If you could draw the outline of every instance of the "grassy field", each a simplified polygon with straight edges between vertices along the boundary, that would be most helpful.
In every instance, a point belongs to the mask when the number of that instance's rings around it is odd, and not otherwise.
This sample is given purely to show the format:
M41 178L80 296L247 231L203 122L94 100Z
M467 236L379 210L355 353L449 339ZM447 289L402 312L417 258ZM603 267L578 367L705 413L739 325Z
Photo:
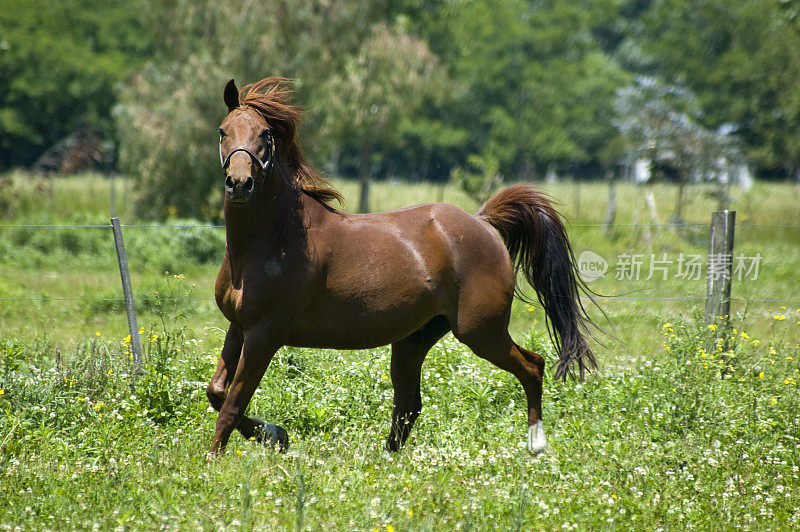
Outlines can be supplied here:
M423 369L423 413L405 450L391 457L381 451L391 411L387 348L352 352L282 349L271 365L249 411L288 429L293 444L285 456L233 436L226 457L209 463L204 458L215 424L203 393L221 347L225 324L210 299L225 233L193 221L175 220L165 229L133 218L123 183L117 182L117 213L123 221L147 363L146 373L133 384L113 244L108 227L110 187L105 177L86 176L48 181L19 174L6 177L0 207L0 380L0 528L240 528L391 530L468 529L722 528L781 529L800 526L800 393L800 295L796 265L800 262L800 229L780 226L800 225L800 199L796 186L758 183L748 191L733 188L730 208L737 210L736 255L760 256L759 273L734 282L734 328L719 347L696 313L703 305L705 280L677 277L679 257L707 254L707 226L654 227L644 194L652 192L660 222L670 221L676 189L619 184L617 226L603 234L607 185L559 183L542 187L561 202L575 252L593 251L609 262L607 276L592 283L616 339L596 348L601 370L583 384L546 381L544 415L552 451L535 459L524 454L524 395L515 380L479 359L448 336L433 349ZM475 212L478 206L456 189L434 185L384 182L373 185L373 210L444 200ZM552 358L540 311L519 303L514 309L511 327L516 339ZM705 189L696 187L684 212L688 223L706 224L717 203ZM640 278L623 278L625 258L641 255ZM353 208L358 184L336 181ZM92 228L33 227L40 224L101 226ZM647 279L652 262L663 267Z

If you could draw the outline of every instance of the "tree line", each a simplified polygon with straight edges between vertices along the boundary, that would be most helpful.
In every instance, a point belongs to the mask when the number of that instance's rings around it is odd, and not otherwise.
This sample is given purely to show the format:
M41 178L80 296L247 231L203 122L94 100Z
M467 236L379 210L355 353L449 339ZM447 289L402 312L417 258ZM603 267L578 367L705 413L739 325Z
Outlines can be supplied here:
M356 177L397 176L414 179L457 180L477 193L499 180L530 180L561 173L587 179L617 172L620 164L644 154L655 160L667 153L680 175L714 166L718 151L746 161L761 178L797 178L800 168L800 31L798 0L711 0L699 3L682 0L372 0L286 0L213 2L169 0L25 2L0 1L0 169L32 166L50 146L78 130L88 130L115 145L114 166L137 179L138 208L145 215L202 215L215 198L219 174L214 132L224 113L220 92L231 76L241 85L273 74L293 78L298 101L309 110L302 131L303 145L311 160L328 172Z

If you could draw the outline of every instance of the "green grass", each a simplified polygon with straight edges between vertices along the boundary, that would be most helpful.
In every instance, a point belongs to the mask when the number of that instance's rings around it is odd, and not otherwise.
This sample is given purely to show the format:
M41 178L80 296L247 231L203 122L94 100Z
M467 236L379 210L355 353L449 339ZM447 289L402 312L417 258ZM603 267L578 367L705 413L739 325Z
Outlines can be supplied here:
M175 528L413 530L465 528L498 529L729 527L785 529L800 525L800 448L798 345L754 341L737 331L729 352L703 351L711 332L690 322L666 324L651 332L665 345L661 353L637 356L635 369L604 371L584 384L548 382L545 392L545 416L552 452L533 459L524 453L524 397L516 381L475 358L449 336L433 349L424 368L423 413L404 451L390 457L381 450L392 406L387 348L349 353L286 348L275 359L249 411L285 426L291 433L291 449L285 456L234 435L223 459L205 460L215 417L208 409L203 387L213 367L221 336L207 343L177 329L148 331L144 336L148 353L146 373L134 384L124 342L93 339L82 343L74 353L60 354L46 337L31 345L6 339L0 346L3 356L0 428L2 432L0 524L30 528ZM775 335L797 335L800 315L796 311L776 326ZM540 334L527 342L540 350L545 340Z
M800 526L798 379L800 311L796 266L800 261L800 230L760 225L799 225L800 201L796 185L758 183L749 191L733 188L730 208L737 210L736 253L763 255L758 279L734 282L734 298L776 300L733 303L735 338L723 354L708 346L710 332L692 317L704 302L646 298L704 297L705 281L675 278L677 256L707 253L706 228L623 227L652 221L643 196L652 190L661 223L671 219L675 188L618 184L618 226L605 235L597 226L605 217L607 185L564 182L542 187L562 203L575 253L592 250L609 261L609 274L589 286L606 296L598 299L618 340L595 347L602 369L584 384L545 382L545 425L553 451L536 459L524 454L524 397L518 383L447 337L433 349L423 369L424 410L407 447L395 457L381 452L391 410L387 348L352 352L284 349L275 357L249 411L286 427L293 441L288 455L280 455L234 436L225 458L206 462L215 419L203 392L221 347L225 324L211 299L224 233L191 221L171 221L182 228L126 227L124 231L149 367L135 385L124 340L127 331L111 234L109 229L0 227L0 341L0 528L270 528L416 530L461 528L498 529L731 527L780 528ZM0 224L108 224L110 181L98 175L48 180L14 173L0 198ZM437 185L379 182L372 187L374 211L443 199L476 213L478 206L457 189ZM552 358L540 310L515 304L511 327L514 337ZM717 204L703 187L694 187L684 215L688 222L706 223ZM642 254L644 275L638 281L613 278L621 254ZM645 280L651 254L672 260L667 280ZM128 213L122 180L117 181L117 211L124 224L148 225ZM358 184L336 179L352 210L356 205Z

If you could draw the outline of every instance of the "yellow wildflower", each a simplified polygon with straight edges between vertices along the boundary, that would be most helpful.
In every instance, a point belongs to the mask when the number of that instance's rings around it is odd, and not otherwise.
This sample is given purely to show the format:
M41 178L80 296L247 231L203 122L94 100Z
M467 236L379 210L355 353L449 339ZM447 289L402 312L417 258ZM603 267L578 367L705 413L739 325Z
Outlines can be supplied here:
M764 374L763 370L762 372L760 372L758 376L760 380L761 379L764 379L765 374Z
M774 315L773 318L775 320L782 321L786 319L785 316L786 315L781 314L779 315Z
M5 394L5 393L4 389L0 389L0 396Z
M712 331L716 331L717 327L715 324L709 324L707 327L708 329Z
M408 509L407 513L409 517L413 517L414 513L412 509Z

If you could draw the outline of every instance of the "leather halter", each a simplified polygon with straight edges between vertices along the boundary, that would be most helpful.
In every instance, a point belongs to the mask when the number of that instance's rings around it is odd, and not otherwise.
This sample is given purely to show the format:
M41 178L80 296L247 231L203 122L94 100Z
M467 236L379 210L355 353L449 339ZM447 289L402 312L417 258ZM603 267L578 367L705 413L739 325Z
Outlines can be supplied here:
M267 177L269 170L273 164L275 157L275 144L271 132L268 131L266 136L267 150L267 160L263 161L255 152L243 145L238 146L228 153L227 156L223 156L221 141L219 146L221 164L223 171L228 167L232 155L237 152L244 152L248 154L253 161L257 162L262 173L261 181L253 191L259 190L262 186Z

